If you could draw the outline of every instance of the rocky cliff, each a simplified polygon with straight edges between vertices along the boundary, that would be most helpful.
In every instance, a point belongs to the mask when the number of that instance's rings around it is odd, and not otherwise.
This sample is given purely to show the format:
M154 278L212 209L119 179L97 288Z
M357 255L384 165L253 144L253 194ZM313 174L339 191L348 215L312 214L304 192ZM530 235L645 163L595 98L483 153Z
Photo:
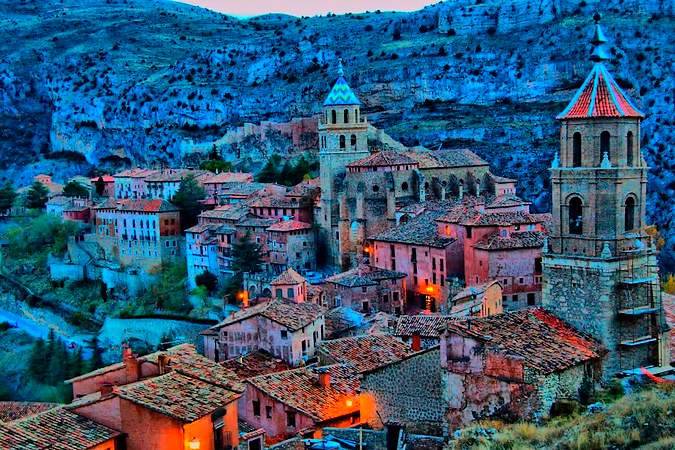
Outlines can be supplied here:
M657 223L673 249L673 133L673 3L668 1L626 0L584 1L548 0L452 0L411 13L373 13L307 18L272 15L242 21L203 9L163 0L0 0L0 167L3 176L22 185L37 171L50 171L60 178L80 171L161 162L180 164L188 159L184 149L199 148L199 144L218 141L246 122L282 121L315 115L334 78L337 57L343 58L349 81L360 97L371 123L407 145L468 146L490 161L497 173L520 178L520 192L542 210L549 209L547 168L557 147L558 129L554 119L590 70L588 57L593 11L600 10L611 45L611 69L618 81L648 115L643 125L642 146L652 170L650 187L651 220ZM667 251L664 260L672 269L673 259ZM227 143L220 148L225 153L236 151ZM254 151L255 159L268 152Z

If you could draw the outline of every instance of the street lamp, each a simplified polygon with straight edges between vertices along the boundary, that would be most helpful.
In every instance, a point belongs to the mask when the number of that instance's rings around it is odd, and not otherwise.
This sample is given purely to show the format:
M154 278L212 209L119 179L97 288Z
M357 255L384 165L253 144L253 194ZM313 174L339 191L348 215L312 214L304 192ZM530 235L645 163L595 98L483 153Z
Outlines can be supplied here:
M193 439L189 441L188 446L189 449L192 450L200 450L201 446L199 439L198 440L195 436Z

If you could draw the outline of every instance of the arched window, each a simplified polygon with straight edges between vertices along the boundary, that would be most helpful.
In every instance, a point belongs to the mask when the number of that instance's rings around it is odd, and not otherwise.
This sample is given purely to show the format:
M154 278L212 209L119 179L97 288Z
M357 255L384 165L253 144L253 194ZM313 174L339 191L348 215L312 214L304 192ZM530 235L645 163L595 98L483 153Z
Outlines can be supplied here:
M626 137L626 151L627 165L629 166L633 166L634 157L633 152L633 133L630 131L628 131Z
M610 143L610 133L607 131L603 131L600 136L600 143L601 159L604 158L604 154L607 153L608 158L611 162Z
M409 186L407 182L403 182L401 185L401 187L402 191L407 192L409 188Z
M353 134L352 133L350 140L351 146L354 147L356 146L357 140L356 136Z
M625 216L624 221L625 227L625 231L632 231L635 227L635 197L629 196L625 202Z
M583 234L583 207L581 199L578 197L572 197L569 202L569 234Z
M346 146L346 140L344 135L340 135L340 144L339 144L341 149L344 149Z
M344 123L349 123L349 111L346 109L345 108L343 115Z
M372 191L375 192L379 192L379 186L377 185L373 185L372 187Z
M359 110L357 109L355 109L355 123L358 123L359 121Z
M573 163L573 167L580 167L582 164L581 136L581 135L578 131L573 136L573 159L572 157Z
M335 110L332 110L331 113L331 119L332 124L336 124L337 120L337 114Z

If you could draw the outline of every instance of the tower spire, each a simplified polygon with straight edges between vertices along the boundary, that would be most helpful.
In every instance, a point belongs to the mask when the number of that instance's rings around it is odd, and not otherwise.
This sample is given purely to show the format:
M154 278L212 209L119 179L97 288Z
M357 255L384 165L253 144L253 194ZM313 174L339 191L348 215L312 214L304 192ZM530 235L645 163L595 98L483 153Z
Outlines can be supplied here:
M606 50L606 46L607 40L602 29L600 25L601 15L596 12L593 17L595 23L595 27L593 37L591 41L593 45L593 50L591 54L591 60L595 62L600 62L605 61L610 59L610 57Z
M342 62L342 58L339 58L338 61L338 75L339 77L343 77L344 75L343 65Z

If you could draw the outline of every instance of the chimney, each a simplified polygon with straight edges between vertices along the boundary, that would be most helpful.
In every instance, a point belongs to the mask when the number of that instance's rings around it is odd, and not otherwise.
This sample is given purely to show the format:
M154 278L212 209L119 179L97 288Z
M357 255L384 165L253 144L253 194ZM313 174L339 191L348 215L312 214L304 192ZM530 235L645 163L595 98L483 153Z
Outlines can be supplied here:
M132 352L130 348L126 348L124 352L124 357L123 362L125 366L126 383L130 383L138 381L140 378L141 373L140 369L141 364L137 357Z
M331 383L331 376L329 371L327 370L323 370L319 372L319 385L325 388L330 387Z
M113 384L109 383L103 383L100 388L99 390L101 397L109 395L113 392Z
M416 352L421 350L421 338L420 334L416 333L415 332L412 336L412 345L411 343L412 350Z
M162 353L158 355L158 359L159 375L162 375L168 372L169 357L166 353Z

